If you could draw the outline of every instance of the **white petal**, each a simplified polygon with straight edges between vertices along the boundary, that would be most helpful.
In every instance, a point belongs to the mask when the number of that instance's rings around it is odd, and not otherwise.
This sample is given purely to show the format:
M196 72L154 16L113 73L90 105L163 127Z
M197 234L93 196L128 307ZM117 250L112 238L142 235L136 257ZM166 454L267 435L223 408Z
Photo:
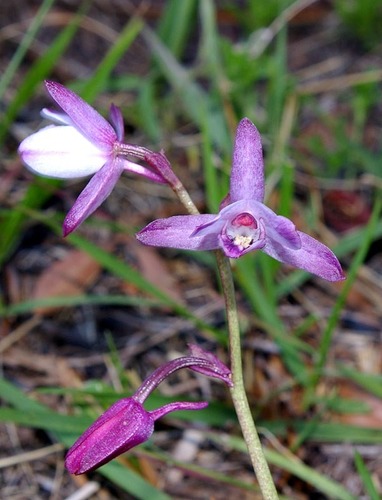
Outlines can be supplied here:
M57 124L64 125L73 125L72 121L69 116L65 113L64 112L60 112L46 108L43 108L40 113L42 117L52 121Z
M19 146L19 153L23 161L29 169L40 175L57 178L75 178L87 176L93 174L101 168L111 155L97 148L82 135L73 127L69 126L57 126L51 125L26 138Z

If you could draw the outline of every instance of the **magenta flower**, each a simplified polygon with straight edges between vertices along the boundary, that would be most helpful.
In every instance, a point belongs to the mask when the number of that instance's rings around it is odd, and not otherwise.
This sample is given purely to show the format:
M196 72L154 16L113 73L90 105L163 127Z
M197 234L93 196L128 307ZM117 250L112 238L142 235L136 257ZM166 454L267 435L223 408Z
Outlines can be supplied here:
M68 234L78 227L89 215L97 209L109 195L122 173L128 171L141 175L155 182L165 182L161 175L128 160L126 156L131 155L143 159L149 151L144 148L123 143L124 127L120 110L112 105L110 109L110 124L94 109L73 92L58 83L46 80L45 84L49 93L61 109L61 112L54 112L46 109L42 111L43 116L59 124L46 127L28 137L20 144L18 152L26 166L35 173L45 176L62 179L83 177L95 174L80 195L66 217L63 227L64 236Z
M221 361L212 354L204 351L199 346L190 346L191 355L173 360L155 370L143 383L133 396L119 400L115 403L92 424L73 445L68 452L65 462L66 467L71 474L82 474L99 467L119 455L148 440L154 431L154 421L171 412L181 410L199 410L208 406L208 402L176 402L167 404L153 411L144 410L143 404L152 391L166 378L179 369L188 368L208 376L219 379L232 388L231 372Z
M210 214L176 216L155 220L137 234L137 239L145 245L193 250L210 250L221 249L227 257L237 258L251 251L259 249L281 262L303 269L330 281L338 281L345 278L337 258L330 249L315 239L296 229L292 221L276 214L264 204L264 172L261 139L258 131L249 119L245 118L238 125L234 147L229 195L224 199L218 215Z

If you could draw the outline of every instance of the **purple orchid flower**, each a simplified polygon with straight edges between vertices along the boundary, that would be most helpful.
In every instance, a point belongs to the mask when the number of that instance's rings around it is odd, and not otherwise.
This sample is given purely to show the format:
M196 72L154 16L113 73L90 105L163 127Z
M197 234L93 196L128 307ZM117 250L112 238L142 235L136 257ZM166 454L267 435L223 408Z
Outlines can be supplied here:
M155 220L137 234L138 240L147 245L192 250L210 250L221 249L227 257L237 258L251 251L259 249L281 262L303 269L330 281L338 281L345 278L338 260L330 249L315 239L296 229L292 221L282 216L277 215L263 203L265 191L264 180L264 170L261 140L259 132L249 119L245 118L239 123L235 140L229 194L223 201L218 215L209 214L176 216Z
M18 152L26 166L35 173L45 176L62 179L82 177L95 174L80 195L66 217L63 226L64 237L75 229L98 208L109 195L123 172L128 171L141 175L153 181L162 183L166 182L162 175L130 161L125 157L129 155L142 159L150 152L144 148L123 143L124 127L121 112L114 104L110 109L110 124L94 109L73 92L58 83L46 80L45 84L48 92L63 112L56 112L44 109L41 115L59 124L48 126L26 138L20 145Z
M203 374L221 380L232 388L231 372L221 361L212 354L203 351L199 346L190 346L191 355L173 360L158 368L146 379L133 396L117 401L90 426L74 444L70 449L66 457L65 464L70 473L81 474L95 469L108 462L115 457L148 440L154 431L154 421L171 412L181 410L199 410L208 406L208 402L176 402L167 404L153 411L144 410L143 404L152 391L166 378L179 369L188 368Z

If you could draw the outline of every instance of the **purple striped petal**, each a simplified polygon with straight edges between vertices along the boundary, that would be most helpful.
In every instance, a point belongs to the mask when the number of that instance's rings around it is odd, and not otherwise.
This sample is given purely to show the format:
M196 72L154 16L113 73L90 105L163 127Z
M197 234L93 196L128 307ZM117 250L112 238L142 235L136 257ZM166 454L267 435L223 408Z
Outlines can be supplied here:
M243 199L250 199L263 202L265 189L264 178L264 169L262 149L261 138L257 129L248 118L244 118L240 122L237 129L233 153L233 159L230 182L230 197L232 203Z
M154 420L150 413L145 410L141 404L137 402L132 398L126 398L116 402L91 425L74 444L70 449L66 457L65 465L71 474L82 474L101 466L115 457L144 442L149 439L154 429Z
M112 126L93 108L73 92L58 83L46 80L45 84L48 91L51 96L62 109L70 118L78 130L94 144L106 151L110 151L117 140L117 136Z
M123 117L121 111L118 107L113 104L111 104L109 114L110 121L114 128L116 132L118 141L123 141L124 135L124 124Z
M154 421L166 415L171 412L175 411L186 410L200 410L205 408L208 406L208 402L175 402L173 403L169 403L155 410L148 412Z
M200 215L191 215L177 216L156 220L149 224L136 235L137 239L142 243L147 245L192 250L213 250L219 247L218 233L214 232L201 236L197 235L193 236L195 229L199 226L208 223L216 218L216 215L206 214Z
M302 232L298 231L301 242L301 248L294 250L282 245L277 241L268 240L265 246L262 250L272 257L282 262L307 271L329 281L340 281L345 279L341 266L337 258L329 248L317 240Z
M63 234L66 236L79 226L86 218L98 208L109 195L117 182L124 168L124 163L117 158L106 163L91 179L79 196L71 209L68 213L63 224Z
M126 160L120 160L123 161L123 167L125 171L131 172L144 177L152 181L163 184L167 183L166 181L160 174L156 173L149 169L133 162Z

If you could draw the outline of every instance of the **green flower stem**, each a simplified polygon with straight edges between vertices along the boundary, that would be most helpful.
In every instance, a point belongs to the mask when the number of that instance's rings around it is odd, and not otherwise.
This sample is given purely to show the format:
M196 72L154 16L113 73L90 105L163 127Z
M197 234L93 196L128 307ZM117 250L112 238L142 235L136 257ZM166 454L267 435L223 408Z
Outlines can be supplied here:
M248 451L262 494L265 500L276 500L279 498L267 463L251 412L245 390L243 377L241 349L240 332L233 279L229 259L220 251L215 251L226 306L229 337L231 367L233 386L231 390L231 394L239 422ZM198 210L180 181L172 184L172 188L188 212L192 215L199 214Z
M234 286L229 259L220 251L215 251L226 305L230 349L231 367L233 386L231 390L231 394L250 458L260 486L264 499L269 500L277 500L278 496L262 447L250 409L245 390L243 378L241 349L240 334Z

